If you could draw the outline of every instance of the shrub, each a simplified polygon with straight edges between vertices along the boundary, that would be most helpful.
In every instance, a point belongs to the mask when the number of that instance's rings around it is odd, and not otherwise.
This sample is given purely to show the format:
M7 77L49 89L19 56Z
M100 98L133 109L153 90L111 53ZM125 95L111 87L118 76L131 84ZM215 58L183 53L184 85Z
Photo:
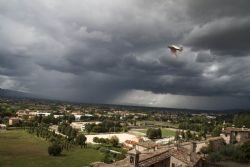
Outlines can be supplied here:
M109 153L110 152L107 148L103 147L101 147L100 146L99 151L105 153Z
M157 129L149 128L146 133L146 136L150 139L157 139L162 138L162 133L160 128Z
M113 157L109 154L108 153L104 155L106 156L103 158L104 163L108 163L108 164L113 162Z
M115 147L118 146L119 142L119 140L117 136L112 136L109 142Z
M121 160L125 158L126 158L125 154L116 154L115 157L116 160Z
M62 148L57 144L52 144L52 145L48 147L48 151L49 155L53 156L57 156L61 154Z
M234 161L242 162L246 162L247 160L246 154L243 150L238 147L234 145L227 145L223 147L222 148L220 151L220 152L222 155L227 157L228 158L229 158Z
M233 155L233 160L240 162L243 162L241 163L246 162L247 162L246 154L243 152L239 150L238 151L237 153Z
M83 134L79 134L76 139L77 145L78 143L81 147L82 148L83 144L85 148L86 144L86 141L87 139L85 135Z
M214 152L209 155L209 159L213 162L217 162L221 160L222 158L221 154L218 152Z
M222 155L223 154L225 156L230 156L234 155L236 150L235 146L231 145L227 145L223 147L222 147L220 151Z
M99 143L99 138L98 137L94 137L93 140L93 142L98 143Z
M245 153L247 159L250 159L250 140L247 141L242 145L240 149Z

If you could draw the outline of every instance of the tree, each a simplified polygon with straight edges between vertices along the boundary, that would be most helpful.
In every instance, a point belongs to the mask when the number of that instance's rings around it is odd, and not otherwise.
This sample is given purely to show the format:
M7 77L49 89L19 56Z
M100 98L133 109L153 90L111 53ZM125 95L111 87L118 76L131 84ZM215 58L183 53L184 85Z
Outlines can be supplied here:
M108 141L103 138L99 138L99 143L104 144L108 143L106 142Z
M92 132L94 132L98 133L102 132L102 127L98 125L97 125L92 128Z
M175 135L175 139L177 142L180 138L180 131L178 131L180 130L176 131Z
M221 160L222 158L221 154L218 152L213 152L209 155L209 159L213 162L217 162Z
M183 140L186 138L185 132L183 131L181 131L181 135Z
M158 139L162 137L161 129L160 128L156 129L149 128L146 133L146 136L150 139Z
M68 118L68 122L71 123L74 121L75 121L75 116L73 115L69 115Z
M241 149L245 154L247 159L250 159L250 140L246 141L241 147Z
M65 129L65 136L66 134L69 138L70 137L72 129L72 127L71 126L67 126Z
M58 143L58 141L57 137L53 136L51 136L49 140L52 144L57 143Z
M157 138L162 138L162 132L160 128L158 128L157 131Z
M186 133L185 138L186 136L187 141L188 140L192 139L193 136L191 132L189 131L191 130L187 130Z
M119 142L119 140L117 136L112 136L110 140L110 142L114 147L118 146Z
M52 144L52 145L48 147L48 151L49 155L53 156L57 156L61 154L62 149L60 145L55 143Z
M99 138L98 137L94 137L93 140L93 142L98 143L99 143Z
M250 118L250 114L248 113L240 113L237 115L235 115L234 120L234 125L237 127L241 127L245 126L246 128L250 128L250 120L249 122Z
M89 133L92 131L93 126L95 126L95 124L86 124L85 126L85 130L88 134Z
M77 130L72 128L70 135L70 139L71 138L73 139L77 137Z
M221 126L217 126L212 130L212 134L211 132L212 136L220 136L222 129L222 127Z
M205 158L205 154L206 156L209 152L210 151L208 147L203 146L200 150L200 151L204 156Z
M126 132L128 132L128 127L123 127L123 131Z
M86 141L87 139L85 135L83 134L79 134L76 139L77 145L78 143L81 147L82 148L83 144L85 148L86 144Z
M103 162L106 163L112 163L113 161L113 156L112 158L111 154L105 154L104 159L103 157Z

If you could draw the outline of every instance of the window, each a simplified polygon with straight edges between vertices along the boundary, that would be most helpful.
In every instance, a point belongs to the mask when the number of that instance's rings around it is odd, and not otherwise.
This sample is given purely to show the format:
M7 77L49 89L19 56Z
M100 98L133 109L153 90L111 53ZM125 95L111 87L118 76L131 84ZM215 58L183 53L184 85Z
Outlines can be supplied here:
M130 163L134 163L134 157L130 157Z

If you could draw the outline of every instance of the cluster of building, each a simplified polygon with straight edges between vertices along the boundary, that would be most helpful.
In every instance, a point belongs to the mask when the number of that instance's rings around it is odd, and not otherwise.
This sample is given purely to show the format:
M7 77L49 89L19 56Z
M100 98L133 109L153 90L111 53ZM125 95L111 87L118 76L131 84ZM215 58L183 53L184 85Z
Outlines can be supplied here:
M38 115L44 116L48 116L52 113L48 111L35 111L27 109L23 110L18 110L16 113L17 117L21 118L25 118L25 117L29 119L31 119L35 117L36 116L40 116Z
M54 112L50 111L41 111L37 110L37 111L26 109L24 110L18 110L16 113L17 117L22 118L27 117L25 118L31 119L35 117L36 116L49 116ZM89 117L93 117L93 115L91 114L85 113L83 114L82 112L78 111L74 112L68 113L76 118L74 119L78 121L80 120L82 116ZM66 114L62 113L60 114L53 114L53 117L56 118L62 117Z
M85 131L85 126L88 124L96 124L97 125L101 123L102 122L97 122L99 121L95 122L72 122L70 125L71 127L80 131Z
M128 152L128 156L124 159L120 161L115 162L112 164L106 164L102 162L98 162L94 163L94 167L117 167L115 166L124 167L202 167L208 165L206 161L200 152L201 148L209 145L212 150L215 151L219 150L222 145L232 143L236 141L238 143L242 143L250 139L250 129L244 128L240 128L228 127L223 129L221 135L218 137L211 137L204 141L187 142L166 146L162 146L150 140L146 141L142 138L138 138L138 140L127 140L124 142L124 146L132 149Z
M106 164L102 162L93 163L95 167L117 167L115 166L124 167L176 167L180 166L185 167L185 166L192 167L202 167L204 162L202 157L193 150L189 150L183 147L179 146L174 146L172 147L163 147L161 148L155 147L155 150L151 151L142 152L138 150L135 148L131 150L128 152L128 156L124 159L120 161L118 161L112 164Z
M250 139L250 129L248 128L243 128L245 127L240 128L230 127L226 127L228 128L223 128L222 130L222 134L220 135L224 140L227 144L232 144L237 142L238 143L242 143Z

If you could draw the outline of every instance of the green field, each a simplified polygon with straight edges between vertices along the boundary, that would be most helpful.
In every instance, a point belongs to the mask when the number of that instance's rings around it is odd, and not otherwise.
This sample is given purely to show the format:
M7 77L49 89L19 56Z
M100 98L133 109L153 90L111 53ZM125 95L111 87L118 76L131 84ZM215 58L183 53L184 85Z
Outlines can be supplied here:
M146 125L144 126L151 125L162 127L177 128L179 127L179 124L171 123L167 122L155 121L137 121L137 124L142 125Z
M161 129L162 133L162 137L170 137L175 136L175 131L164 128ZM140 129L142 130L138 130L138 131L146 134L147 130L148 129Z
M97 150L90 148L86 148L80 149L80 147L75 147L68 151L63 151L61 156L57 157L53 157L48 155L47 150L49 143L42 139L34 136L22 130L11 130L13 131L0 132L0 167L58 167L56 166L65 167L81 167L85 165L95 161L100 161L104 155Z

